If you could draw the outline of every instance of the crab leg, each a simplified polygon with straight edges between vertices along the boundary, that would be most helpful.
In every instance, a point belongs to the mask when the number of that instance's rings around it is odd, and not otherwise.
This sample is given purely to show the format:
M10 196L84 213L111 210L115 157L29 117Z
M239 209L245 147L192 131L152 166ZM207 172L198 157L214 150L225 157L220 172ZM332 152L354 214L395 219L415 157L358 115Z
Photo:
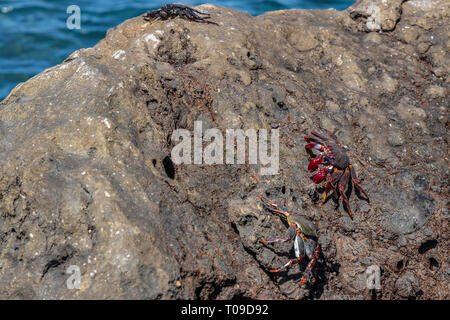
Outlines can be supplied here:
M199 16L193 11L191 11L187 10L183 12L187 15L187 16L193 20L197 21L201 21L204 19Z
M330 188L336 185L337 180L338 182L342 176L344 172L344 171L334 168L333 168L329 170L332 171L332 172L328 180L325 190L324 199L323 197L323 202L325 202L327 196L327 192L331 189ZM333 188L332 191L334 190Z
M325 136L321 134L316 131L312 130L311 133L313 135L323 140L331 142L335 142L334 138L333 137L329 132L329 134L331 138L330 140L330 138Z
M323 143L317 139L313 137L312 137L307 136L303 138L308 142L314 142L314 143L322 145Z
M318 258L319 258L320 247L321 246L317 245L316 250L314 255L310 261L306 269L306 271L299 285L303 285L306 281Z
M317 184L324 180L327 176L330 171L331 173L332 167L328 167L326 168L319 168L318 173L314 175L313 180L313 182Z
M323 202L325 202L327 197L327 193L330 188L332 184L332 180L333 181L331 174L328 178L323 198Z
M260 242L265 243L281 243L289 241L293 239L296 235L296 230L294 226L290 226L287 231L285 237L286 238L280 238L272 239L266 240L268 239L261 239Z
M355 187L368 199L369 199L369 196L367 194L358 183L358 181L357 177L356 172L351 164L349 166L351 174L352 181Z
M320 144L314 143L309 143L305 145L305 149L308 151L310 150L308 149L314 149L318 150L322 152L324 151L324 146Z
M338 189L339 187L339 191L347 207L349 215L350 215L351 219L353 219L352 213L348 202L348 199L344 192L345 189L348 184L350 175L350 173L349 169L346 169L339 182Z
M259 197L263 202L265 207L271 211L279 214L285 217L286 217L292 214L291 212L287 211L287 209L269 201L269 200L262 196L259 196Z
M293 265L300 262L304 257L305 256L301 256L295 259L290 259L289 262L282 266L282 267L269 270L270 272L274 273L279 272L283 270L288 268Z
M201 18L203 20L197 21L203 23L218 25L217 26L219 25L215 22L206 20L207 19L211 18L208 16L209 17Z
M281 243L286 242L292 240L289 238L277 238L275 239L263 239L259 240L260 242L265 243Z
M208 14L202 13L194 9L188 8L191 10L183 10L181 13L183 16L193 21L201 23L217 24L213 22L207 20L205 20L210 18L210 15ZM200 14L205 15L205 17L202 17L196 14L196 12Z
M208 13L201 12L193 8L191 8L191 10L199 14L207 16L210 16L210 14Z
M308 171L311 172L315 171L319 166L319 165L323 164L323 152L320 152L315 158L311 160L308 166Z
M194 21L196 20L195 17L190 14L188 10L180 10L179 13L180 16L185 18L189 20L194 20Z
M328 132L328 134L334 141L335 142L339 145L341 145L337 137L332 133Z
M305 149L307 152L308 161L309 159L310 161L313 155L314 157L314 153L310 150L312 149L315 149L321 151L322 154L324 151L324 146L320 143L309 143L305 145Z

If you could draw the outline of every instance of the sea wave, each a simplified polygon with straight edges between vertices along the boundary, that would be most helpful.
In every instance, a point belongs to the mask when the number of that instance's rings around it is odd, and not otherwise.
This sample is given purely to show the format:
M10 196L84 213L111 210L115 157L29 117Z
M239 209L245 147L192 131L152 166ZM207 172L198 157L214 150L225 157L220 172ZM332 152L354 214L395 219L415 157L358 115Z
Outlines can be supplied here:
M105 36L107 30L127 19L144 13L148 10L160 7L162 1L136 0L99 0L95 1L81 0L77 1L69 0L0 0L0 28L1 32L0 41L0 100L4 98L17 84L54 65L60 63L71 53L78 49L92 46ZM335 8L339 10L345 9L355 1L343 0L252 0L245 1L233 0L224 1L205 1L217 5L229 7L248 12L253 15L258 15L268 11L294 8L313 9ZM68 7L74 4L79 5L81 12L81 29L69 30L66 25ZM198 5L205 2L199 1L186 1L182 2L192 5Z

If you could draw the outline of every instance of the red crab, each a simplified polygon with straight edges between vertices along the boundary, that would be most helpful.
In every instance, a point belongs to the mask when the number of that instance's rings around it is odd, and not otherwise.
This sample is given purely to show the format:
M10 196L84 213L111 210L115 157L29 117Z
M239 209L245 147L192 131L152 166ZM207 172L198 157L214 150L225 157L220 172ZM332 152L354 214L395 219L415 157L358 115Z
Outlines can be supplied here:
M349 182L350 177L351 177L353 184L368 200L369 198L367 194L358 183L356 173L350 162L347 154L342 145L334 134L328 133L329 138L314 131L310 133L320 139L308 136L304 138L308 143L305 147L309 159L313 154L311 149L315 149L321 152L311 160L308 166L308 172L314 172L317 168L319 172L315 174L313 178L314 183L318 184L326 178L329 173L323 201L325 202L328 190L332 187L333 189L337 189L342 196L348 210L349 215L353 219L352 213L349 206L348 199L344 192ZM319 165L326 165L323 167L319 168Z

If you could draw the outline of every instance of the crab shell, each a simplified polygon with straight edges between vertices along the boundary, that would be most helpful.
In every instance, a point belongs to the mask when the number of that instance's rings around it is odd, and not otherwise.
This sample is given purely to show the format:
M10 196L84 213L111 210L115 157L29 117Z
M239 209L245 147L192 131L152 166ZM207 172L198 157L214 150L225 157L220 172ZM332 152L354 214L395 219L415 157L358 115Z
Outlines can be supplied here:
M317 228L313 222L302 216L294 213L288 216L287 219L289 225L295 225L297 232L297 234L294 240L294 246L295 254L297 258L302 256L305 254L311 259L317 246L317 243L315 239L317 239ZM302 237L301 234L302 234L307 238Z
M313 237L317 237L317 228L313 222L301 215L294 213L287 216L287 221L289 225L293 225L295 224L297 229L306 236Z
M350 161L348 156L344 148L337 144L330 142L325 142L324 145L324 149L326 157L324 160L327 161L327 160L335 167L341 170L345 169L350 165Z

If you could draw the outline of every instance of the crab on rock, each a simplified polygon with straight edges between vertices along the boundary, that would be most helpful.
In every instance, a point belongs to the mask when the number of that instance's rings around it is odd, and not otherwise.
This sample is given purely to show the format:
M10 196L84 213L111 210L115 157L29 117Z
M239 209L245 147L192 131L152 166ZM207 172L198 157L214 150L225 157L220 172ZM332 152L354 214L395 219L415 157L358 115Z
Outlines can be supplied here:
M268 239L259 240L263 243L282 243L293 239L296 259L290 259L286 264L279 268L271 269L270 272L279 272L286 269L294 264L299 263L302 259L306 257L310 259L305 272L299 284L302 285L306 282L310 273L319 257L320 249L317 236L317 228L314 223L305 217L299 214L290 212L286 209L272 202L260 195L259 197L265 207L272 212L276 213L287 220L289 227L284 238Z
M344 201L348 210L349 215L353 219L352 213L348 201L348 199L344 191L346 188L351 178L353 184L368 200L369 198L367 194L358 183L358 181L355 170L352 165L347 154L342 145L334 134L328 133L329 138L315 131L311 131L311 134L318 138L306 136L305 140L310 143L306 144L305 148L308 153L308 158L311 159L312 149L320 150L320 153L311 160L308 166L308 171L313 172L318 169L318 173L315 174L312 181L317 184L323 181L327 176L329 174L323 199L324 203L326 200L327 192L332 188L338 190ZM326 165L324 167L319 168L319 165Z
M178 4L164 4L160 9L149 11L144 15L144 19L148 21L153 20L166 20L170 18L174 18L179 17L188 20L201 23L205 23L218 25L217 23L206 20L210 18L210 16L208 13L204 13L197 10L184 5Z

